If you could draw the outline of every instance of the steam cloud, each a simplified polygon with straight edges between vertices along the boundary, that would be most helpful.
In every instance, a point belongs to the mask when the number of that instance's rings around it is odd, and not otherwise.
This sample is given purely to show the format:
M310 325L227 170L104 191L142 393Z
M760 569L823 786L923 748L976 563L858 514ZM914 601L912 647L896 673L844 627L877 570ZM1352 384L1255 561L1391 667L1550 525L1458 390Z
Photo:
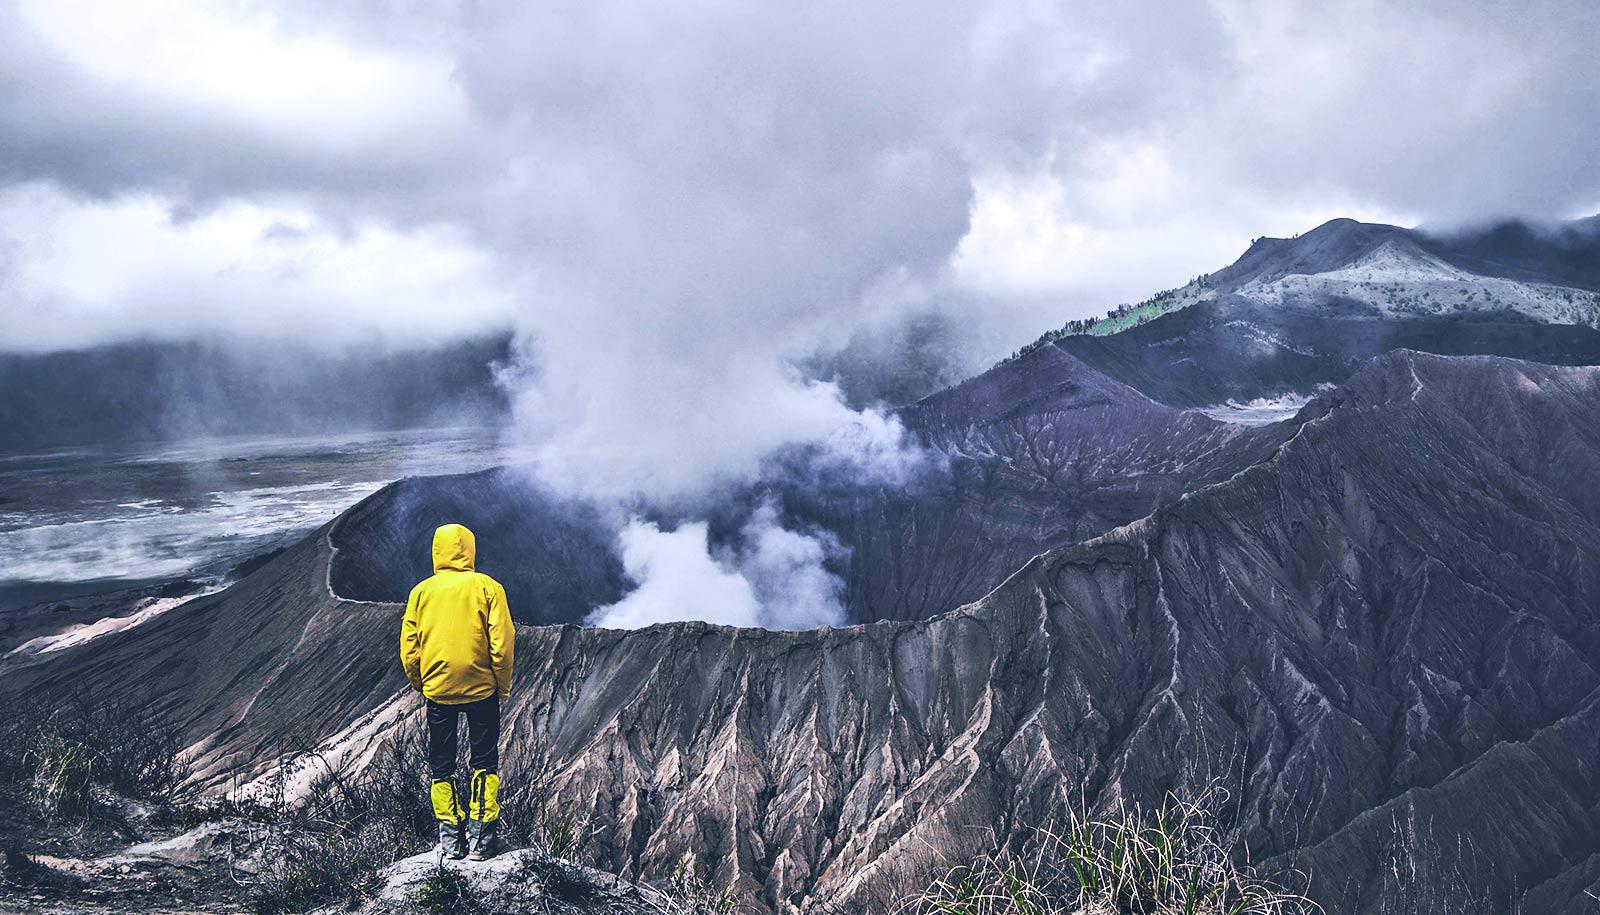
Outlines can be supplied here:
M637 587L615 604L598 608L586 621L592 625L631 628L672 620L699 620L733 626L773 628L806 628L844 623L843 581L825 567L827 560L841 558L844 551L837 539L825 531L801 532L785 529L774 504L764 502L742 529L738 543L720 551L711 549L707 523L695 520L665 532L652 522L632 519L618 537L625 572Z
M589 624L628 629L675 620L699 620L727 625L793 629L847 623L842 580L828 565L848 559L848 550L827 530L786 528L779 501L769 496L750 512L735 541L719 548L712 546L707 522L687 521L670 530L638 517L631 518L618 533L617 549L634 589L616 603L599 608L586 620ZM896 417L874 410L846 412L833 386L810 385L848 419L820 441L788 448L783 460L763 461L758 477L764 481L784 480L809 486L870 485L904 485L943 458L913 443Z

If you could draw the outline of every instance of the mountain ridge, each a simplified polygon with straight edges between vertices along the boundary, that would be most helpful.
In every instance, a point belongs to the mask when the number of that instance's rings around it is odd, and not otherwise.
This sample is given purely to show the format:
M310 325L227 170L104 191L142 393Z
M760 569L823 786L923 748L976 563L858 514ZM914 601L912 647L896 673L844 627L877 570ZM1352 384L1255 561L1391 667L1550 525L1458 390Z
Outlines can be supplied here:
M1268 288L1290 277L1312 278L1346 269L1387 245L1401 248L1465 274L1454 279L1492 281L1505 303L1485 289L1483 302L1465 296L1466 290L1441 291L1441 302L1459 310L1486 311L1486 304L1514 312L1519 299L1559 298L1566 307L1545 308L1546 317L1561 317L1594 327L1600 316L1600 215L1539 228L1515 219L1479 228L1440 233L1338 217L1290 238L1259 237L1234 262L1214 272L1201 275L1184 286L1161 292L1137 305L1117 306L1102 319L1076 319L1023 347L1012 357L1070 337L1112 335L1191 307L1254 289L1259 299ZM1534 284L1542 294L1527 295L1520 284ZM1354 296L1376 305L1375 295ZM1285 305L1282 294L1267 297Z

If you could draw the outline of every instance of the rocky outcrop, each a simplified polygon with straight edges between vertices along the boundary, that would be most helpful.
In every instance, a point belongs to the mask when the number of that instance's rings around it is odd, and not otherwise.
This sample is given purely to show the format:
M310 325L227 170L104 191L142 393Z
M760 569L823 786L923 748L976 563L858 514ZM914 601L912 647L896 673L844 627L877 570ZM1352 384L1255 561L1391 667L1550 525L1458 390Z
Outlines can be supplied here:
M431 912L469 912L484 915L537 912L543 915L647 915L671 910L671 897L656 889L628 884L600 871L558 859L536 849L520 849L485 860L442 860L436 851L426 852L398 861L383 871L381 887L355 911L371 915L424 915ZM343 903L320 910L328 914L353 911Z

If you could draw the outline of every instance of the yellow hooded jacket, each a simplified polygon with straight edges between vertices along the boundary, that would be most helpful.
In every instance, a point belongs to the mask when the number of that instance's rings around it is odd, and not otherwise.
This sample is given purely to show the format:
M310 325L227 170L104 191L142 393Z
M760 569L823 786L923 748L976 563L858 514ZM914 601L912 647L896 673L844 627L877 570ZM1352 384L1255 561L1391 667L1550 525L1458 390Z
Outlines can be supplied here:
M515 631L503 587L491 577L474 571L475 537L465 526L447 523L435 531L432 547L434 575L418 584L409 595L401 627L400 656L408 681L428 699L443 704L462 704L498 695L503 701L509 694L514 658Z

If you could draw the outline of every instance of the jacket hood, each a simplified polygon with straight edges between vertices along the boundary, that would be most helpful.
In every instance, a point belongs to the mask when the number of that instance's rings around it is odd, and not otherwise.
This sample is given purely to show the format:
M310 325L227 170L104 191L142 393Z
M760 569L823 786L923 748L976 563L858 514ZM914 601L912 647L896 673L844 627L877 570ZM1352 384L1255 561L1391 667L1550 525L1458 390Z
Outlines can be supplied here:
M458 571L473 571L475 562L475 538L472 532L463 525L451 523L443 525L437 528L434 534L432 549L433 567L435 571L453 570Z

